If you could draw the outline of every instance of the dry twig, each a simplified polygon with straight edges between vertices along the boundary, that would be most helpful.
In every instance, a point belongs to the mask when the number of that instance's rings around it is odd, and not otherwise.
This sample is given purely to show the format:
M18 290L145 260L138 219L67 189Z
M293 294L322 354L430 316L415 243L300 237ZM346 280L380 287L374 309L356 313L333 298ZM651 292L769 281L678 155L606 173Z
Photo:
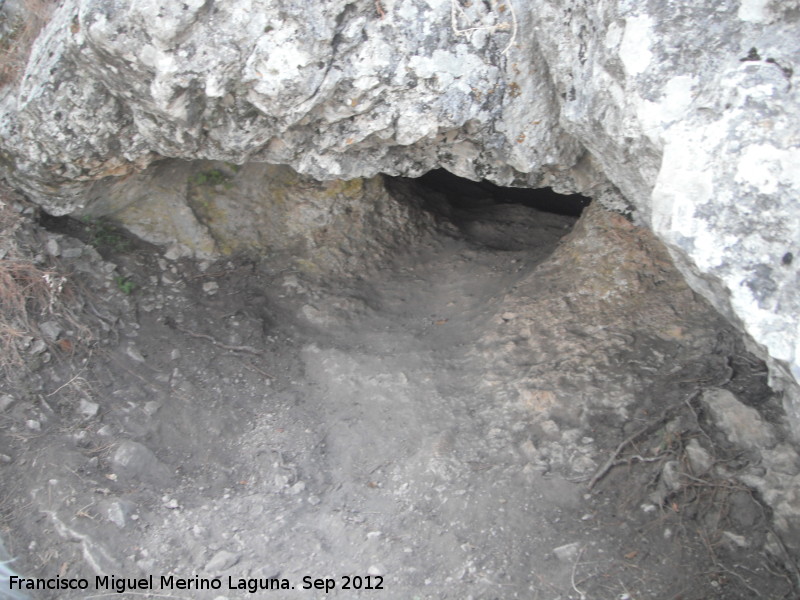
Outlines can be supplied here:
M30 49L43 27L49 20L52 12L57 3L53 0L24 0L21 7L19 21L12 24L12 29L0 43L0 85L16 80L24 69L29 56Z
M794 578L793 584L796 591L800 591L800 569L784 544L781 538L774 530L770 530L771 538L774 540L784 556L784 562L787 569L792 571Z
M586 595L576 586L575 578L577 566L583 553L586 548L581 548L579 551L574 563L573 564L571 574L571 584L574 591L578 593L581 600L586 600Z
M590 480L587 486L590 491L616 464L617 458L623 450L638 439L655 431L675 415L681 405L677 405L666 409L659 418L651 422L624 440L620 443L607 461L601 466Z
M20 233L23 229L23 220L12 207L13 191L0 183L0 369L10 378L17 376L25 369L27 362L23 354L34 339L44 339L38 323L50 319L54 319L76 332L76 337L83 341L89 341L92 337L91 331L78 320L71 307L71 288L67 284L67 279L57 269L35 263L30 250L26 251L20 243ZM72 341L67 339L64 343L72 347Z
M213 337L207 334L197 333L179 326L172 318L168 317L164 320L165 325L192 337L205 340L210 342L214 345L227 350L251 354L259 356L264 354L263 352L250 346L242 345L230 345L220 342Z
M509 13L511 17L511 23L498 23L494 25L481 25L463 28L460 28L458 23L459 17L463 19L468 19L466 13L457 0L451 0L451 24L452 30L457 36L470 34L479 31L487 31L491 33L510 30L511 31L510 38L506 46L501 53L505 56L515 41L518 27L517 19L513 4L511 0L507 0L507 4L509 8Z

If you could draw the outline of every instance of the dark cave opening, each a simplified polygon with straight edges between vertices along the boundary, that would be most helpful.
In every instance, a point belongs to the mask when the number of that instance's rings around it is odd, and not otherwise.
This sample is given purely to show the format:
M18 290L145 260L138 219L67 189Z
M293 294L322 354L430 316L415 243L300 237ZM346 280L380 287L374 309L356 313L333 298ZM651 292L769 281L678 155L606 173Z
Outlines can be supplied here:
M443 169L436 169L418 178L389 178L390 188L393 182L421 201L423 209L435 215L439 223L445 224L443 231L450 229L451 234L465 239L474 245L502 251L529 250L541 260L552 251L560 238L570 231L586 207L591 203L591 199L580 195L561 195L549 188L537 189L503 187L487 181L472 181L455 175Z
M567 216L578 217L591 202L590 198L577 194L566 195L557 193L550 188L531 189L525 188L504 187L485 180L477 182L457 176L444 169L435 169L414 180L421 187L444 195L452 206L465 208L476 205L497 204L517 204L543 212Z

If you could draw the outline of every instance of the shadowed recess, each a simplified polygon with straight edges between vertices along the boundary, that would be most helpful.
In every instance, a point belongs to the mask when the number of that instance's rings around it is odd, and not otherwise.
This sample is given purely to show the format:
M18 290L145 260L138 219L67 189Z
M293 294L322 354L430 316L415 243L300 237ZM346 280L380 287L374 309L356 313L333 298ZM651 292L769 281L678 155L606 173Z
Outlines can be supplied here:
M550 188L535 189L503 187L485 180L476 182L455 175L444 169L435 169L416 179L417 183L423 187L445 195L454 206L463 206L478 203L484 204L489 200L498 204L518 204L541 211L570 216L580 216L582 212L591 202L590 198L577 194L568 195L558 194Z

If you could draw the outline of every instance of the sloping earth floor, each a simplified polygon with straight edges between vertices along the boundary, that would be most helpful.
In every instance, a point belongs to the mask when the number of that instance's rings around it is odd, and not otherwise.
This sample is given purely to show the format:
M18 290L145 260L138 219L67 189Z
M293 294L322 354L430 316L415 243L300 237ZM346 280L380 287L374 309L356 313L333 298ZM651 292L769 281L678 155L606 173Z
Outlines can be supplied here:
M31 592L34 598L177 598L576 599L794 598L793 575L779 558L763 549L773 531L768 507L733 475L748 464L748 455L715 429L698 398L710 386L731 390L778 424L781 414L759 361L748 355L737 335L684 285L656 242L618 216L592 207L566 239L574 220L514 207L471 207L414 248L398 248L391 261L348 276L312 277L296 270L288 257L233 258L212 262L166 260L157 249L131 239L127 248L93 248L64 233L36 232L57 242L60 268L71 271L86 321L95 329L94 343L79 345L76 331L65 325L47 351L31 357L31 372L4 386L0 449L8 459L2 468L2 534L17 570L29 577L87 578L90 589ZM155 589L95 589L97 574L129 579L152 576ZM686 458L688 445L699 446L718 469L702 473ZM294 588L247 591L257 583Z

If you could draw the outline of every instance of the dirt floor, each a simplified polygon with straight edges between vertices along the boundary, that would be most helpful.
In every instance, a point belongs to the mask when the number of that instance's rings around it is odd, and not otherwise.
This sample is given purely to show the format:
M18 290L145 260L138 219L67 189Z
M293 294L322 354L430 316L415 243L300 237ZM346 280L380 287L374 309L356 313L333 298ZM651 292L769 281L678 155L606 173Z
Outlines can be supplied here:
M25 369L3 380L0 419L2 536L19 573L88 589L29 592L33 598L307 598L600 600L796 598L795 578L766 504L736 474L753 466L753 455L716 428L703 398L714 389L730 391L781 430L780 404L766 385L764 366L745 351L737 335L686 287L656 242L622 218L592 206L573 230L576 218L477 200L454 207L430 192L437 227L415 247L393 248L392 259L350 273L308 274L292 256L236 256L213 262L166 259L160 249L128 237L107 224L45 220L50 232L30 224L26 234L69 279L80 325L57 320L40 328L45 345L28 340Z

